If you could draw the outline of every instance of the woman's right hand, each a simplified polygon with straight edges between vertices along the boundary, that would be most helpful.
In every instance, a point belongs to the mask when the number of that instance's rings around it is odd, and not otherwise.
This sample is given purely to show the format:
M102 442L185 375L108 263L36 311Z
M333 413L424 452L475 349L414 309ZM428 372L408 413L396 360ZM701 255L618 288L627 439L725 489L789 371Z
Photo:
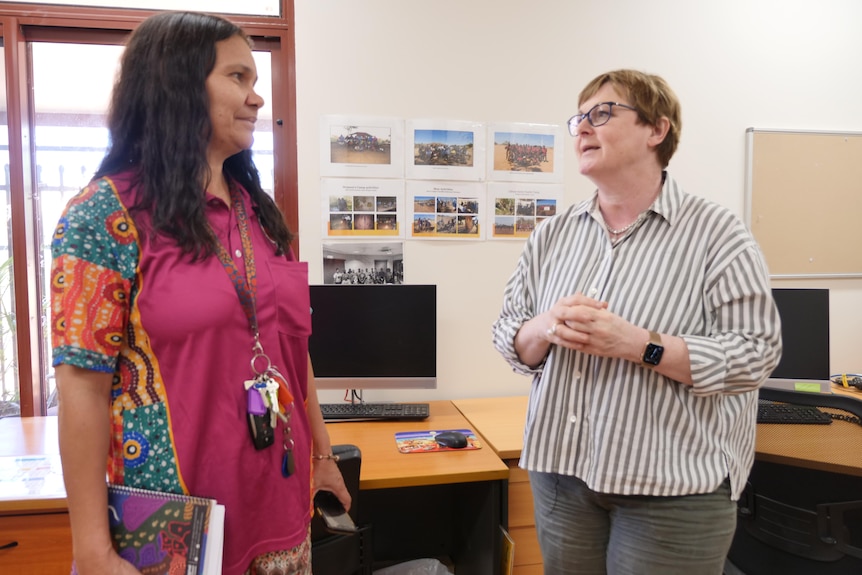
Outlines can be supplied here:
M552 344L564 345L567 343L558 332L559 328L565 326L566 322L574 318L578 313L578 308L587 308L591 310L603 310L607 308L607 302L596 300L580 293L576 293L559 299L549 310L534 317L523 324L515 337L514 345L520 359L525 364L534 368L542 362L547 354Z
M112 374L84 369L63 363L54 369L60 398L58 419L59 439L76 568L78 575L142 575L134 566L120 557L112 546L108 520L109 516L106 477L106 455L109 451L111 431L109 410Z
M76 557L76 569L75 571L77 575L143 575L133 565L121 557L114 549L110 549L102 557L95 557L83 558L80 560Z

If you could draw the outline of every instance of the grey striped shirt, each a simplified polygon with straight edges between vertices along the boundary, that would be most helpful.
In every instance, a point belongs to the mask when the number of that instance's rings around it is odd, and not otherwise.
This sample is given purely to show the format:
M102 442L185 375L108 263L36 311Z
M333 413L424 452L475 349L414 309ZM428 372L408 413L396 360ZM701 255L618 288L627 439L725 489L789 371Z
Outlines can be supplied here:
M725 208L685 192L667 175L661 193L644 220L614 246L595 215L596 195L541 223L527 241L515 271L506 286L501 314L493 327L493 343L516 372L533 376L520 466L527 470L578 476L594 491L616 494L669 496L711 492L729 475L734 500L739 498L753 462L756 421L757 389L777 364L781 353L780 321L771 294L768 272L758 245L740 220ZM553 345L543 364L533 370L521 362L514 348L514 337L523 323L552 307L559 298L579 292L609 303L609 310L640 327L684 338L689 349L694 386L686 386L632 362L617 358L601 358Z

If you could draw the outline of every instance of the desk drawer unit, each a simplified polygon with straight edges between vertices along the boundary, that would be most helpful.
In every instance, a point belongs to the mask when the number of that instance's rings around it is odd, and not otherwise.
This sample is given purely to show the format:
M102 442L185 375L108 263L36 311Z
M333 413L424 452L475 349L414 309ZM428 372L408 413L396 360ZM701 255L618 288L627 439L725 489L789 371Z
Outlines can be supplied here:
M17 542L17 546L0 550L0 573L9 574L26 573L30 575L66 575L70 573L72 557L72 543L68 513L47 513L45 514L15 515L0 516L0 547L13 541Z
M528 473L517 466L517 460L508 460L509 472L509 485L508 489L509 507L509 533L515 543L514 575L542 575L542 560L537 539L532 496L529 481Z

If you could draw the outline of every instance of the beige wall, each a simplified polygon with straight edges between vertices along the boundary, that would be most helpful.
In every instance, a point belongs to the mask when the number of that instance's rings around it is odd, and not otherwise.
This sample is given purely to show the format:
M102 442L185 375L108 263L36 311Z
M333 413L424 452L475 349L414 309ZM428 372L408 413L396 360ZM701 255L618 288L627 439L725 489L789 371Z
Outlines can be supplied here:
M862 4L854 0L732 0L706 3L687 0L486 0L421 2L406 0L295 0L301 259L309 261L312 282L322 282L318 139L319 118L324 113L497 122L563 123L576 109L578 91L596 74L613 68L632 67L665 76L682 101L684 122L681 145L670 166L671 173L688 191L725 205L741 216L744 212L745 131L748 127L811 130L862 131L862 69L857 62L862 50ZM367 392L366 399L414 400L526 394L530 381L512 373L490 344L490 327L498 312L502 290L520 252L521 242L486 241L479 243L404 240L405 275L408 282L438 284L438 390L430 391ZM862 371L858 326L862 325L862 279L783 281L777 287L827 287L831 289L832 371ZM571 140L566 141L565 167L566 203L582 199L591 192L590 183L578 174ZM858 230L850 230L848 241L862 243ZM339 392L324 392L323 400L336 400Z

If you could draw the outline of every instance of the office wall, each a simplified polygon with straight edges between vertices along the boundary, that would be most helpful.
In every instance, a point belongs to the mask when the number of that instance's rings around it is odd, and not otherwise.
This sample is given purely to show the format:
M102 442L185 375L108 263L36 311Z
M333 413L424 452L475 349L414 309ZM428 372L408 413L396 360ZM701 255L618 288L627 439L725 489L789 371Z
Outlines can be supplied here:
M862 131L862 68L857 63L862 50L862 4L853 0L730 0L721 2L594 0L488 0L419 2L400 0L295 0L301 259L309 261L312 282L322 282L319 182L319 118L324 113L501 122L562 123L576 111L578 91L599 72L627 66L662 75L677 92L684 108L681 146L670 165L670 172L688 191L727 206L742 217L744 202L744 136L746 127ZM490 327L497 314L503 287L520 254L521 242L486 241L482 243L404 240L405 279L411 283L437 283L439 296L439 382L437 391L367 392L366 399L414 400L525 394L530 381L512 373L490 344ZM862 279L782 281L776 287L828 287L832 289L832 371L862 371L862 357L857 330L862 323ZM578 174L572 140L565 141L566 204L590 196L591 183ZM861 243L859 230L848 230L847 242ZM338 392L324 392L323 400L337 399ZM811 209L841 209L814 204Z

